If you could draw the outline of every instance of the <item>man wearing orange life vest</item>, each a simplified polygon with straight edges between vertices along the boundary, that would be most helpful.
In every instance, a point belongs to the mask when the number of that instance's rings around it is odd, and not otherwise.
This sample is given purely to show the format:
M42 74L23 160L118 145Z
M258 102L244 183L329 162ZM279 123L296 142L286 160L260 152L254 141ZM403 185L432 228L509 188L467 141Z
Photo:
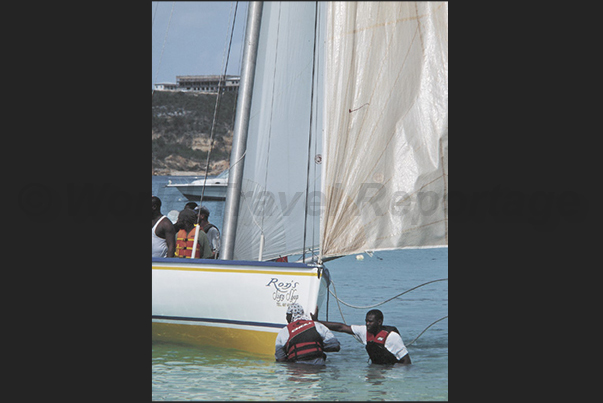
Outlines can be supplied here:
M366 350L373 364L411 364L410 357L397 328L393 326L383 326L383 313L379 310L375 309L367 312L365 320L366 326L352 325L351 326L341 323L334 322L318 321L331 330L335 331L348 333L358 337L366 347Z
M179 213L177 224L181 228L176 236L176 246L175 257L188 258L192 258L192 251L194 243L197 218L197 214L191 209L186 208ZM194 258L208 259L213 257L207 236L201 229L198 232L197 246Z

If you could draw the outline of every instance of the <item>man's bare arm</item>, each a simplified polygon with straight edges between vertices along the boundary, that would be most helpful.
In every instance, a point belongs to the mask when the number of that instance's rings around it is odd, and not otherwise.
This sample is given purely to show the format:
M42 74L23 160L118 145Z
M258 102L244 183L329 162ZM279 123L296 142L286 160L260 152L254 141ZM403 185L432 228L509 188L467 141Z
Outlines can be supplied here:
M167 257L174 257L175 248L176 244L175 239L176 234L174 226L170 223L166 223L163 227L164 231L163 231L168 249L167 253ZM161 224L167 220L163 220Z
M317 320L317 322L321 323L331 330L333 331L342 332L348 333L353 335L354 333L349 325L343 324L345 323L331 322Z

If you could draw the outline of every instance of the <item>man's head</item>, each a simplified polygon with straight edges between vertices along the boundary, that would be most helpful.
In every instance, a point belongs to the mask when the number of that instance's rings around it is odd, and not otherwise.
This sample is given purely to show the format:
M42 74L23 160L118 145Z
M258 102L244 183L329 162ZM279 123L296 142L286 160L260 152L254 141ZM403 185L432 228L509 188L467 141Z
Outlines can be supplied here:
M161 207L161 200L157 197L152 195L152 215L156 213L154 212L160 213Z
M365 320L368 332L374 334L378 333L381 328L383 321L383 314L380 310L374 309L367 312Z
M288 323L304 318L304 310L302 306L298 303L293 303L288 306L287 312L286 310L286 318Z
M203 206L202 205L199 209L200 215L202 220L203 219L208 220L210 213L207 207Z
M184 208L186 209L195 210L197 207L197 203L193 202L190 202L186 203Z
M197 219L197 215L193 210L186 208L179 213L177 223L181 223L181 227L190 228L194 226L195 223L196 225Z

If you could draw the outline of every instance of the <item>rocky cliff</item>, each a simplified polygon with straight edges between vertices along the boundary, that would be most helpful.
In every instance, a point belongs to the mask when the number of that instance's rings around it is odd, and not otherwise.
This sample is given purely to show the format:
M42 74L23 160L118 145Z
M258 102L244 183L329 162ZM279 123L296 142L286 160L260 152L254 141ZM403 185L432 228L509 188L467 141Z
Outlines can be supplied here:
M217 95L188 92L154 91L152 98L152 175L176 175L180 174L201 175L205 173L208 150L210 150L210 138L216 100ZM232 144L232 135L236 102L236 93L224 93L221 97L216 119L216 124L214 132L214 141L211 153L209 175L216 175L229 167L229 161Z

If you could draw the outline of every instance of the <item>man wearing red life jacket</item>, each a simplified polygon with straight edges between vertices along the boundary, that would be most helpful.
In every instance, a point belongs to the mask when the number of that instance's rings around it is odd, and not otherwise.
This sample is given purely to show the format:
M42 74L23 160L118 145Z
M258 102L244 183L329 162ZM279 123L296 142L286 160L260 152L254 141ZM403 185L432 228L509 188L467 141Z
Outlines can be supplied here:
M288 308L286 315L288 325L280 330L277 336L275 344L275 357L277 362L295 362L318 365L324 365L326 357L325 352L336 352L340 350L340 344L333 334L328 328L305 315L303 308L299 303L292 303Z
M331 330L348 333L357 336L366 347L366 350L373 364L411 364L410 357L397 328L392 326L383 326L383 313L379 310L375 309L367 312L365 320L366 326L353 325L349 326L343 323L319 321Z

